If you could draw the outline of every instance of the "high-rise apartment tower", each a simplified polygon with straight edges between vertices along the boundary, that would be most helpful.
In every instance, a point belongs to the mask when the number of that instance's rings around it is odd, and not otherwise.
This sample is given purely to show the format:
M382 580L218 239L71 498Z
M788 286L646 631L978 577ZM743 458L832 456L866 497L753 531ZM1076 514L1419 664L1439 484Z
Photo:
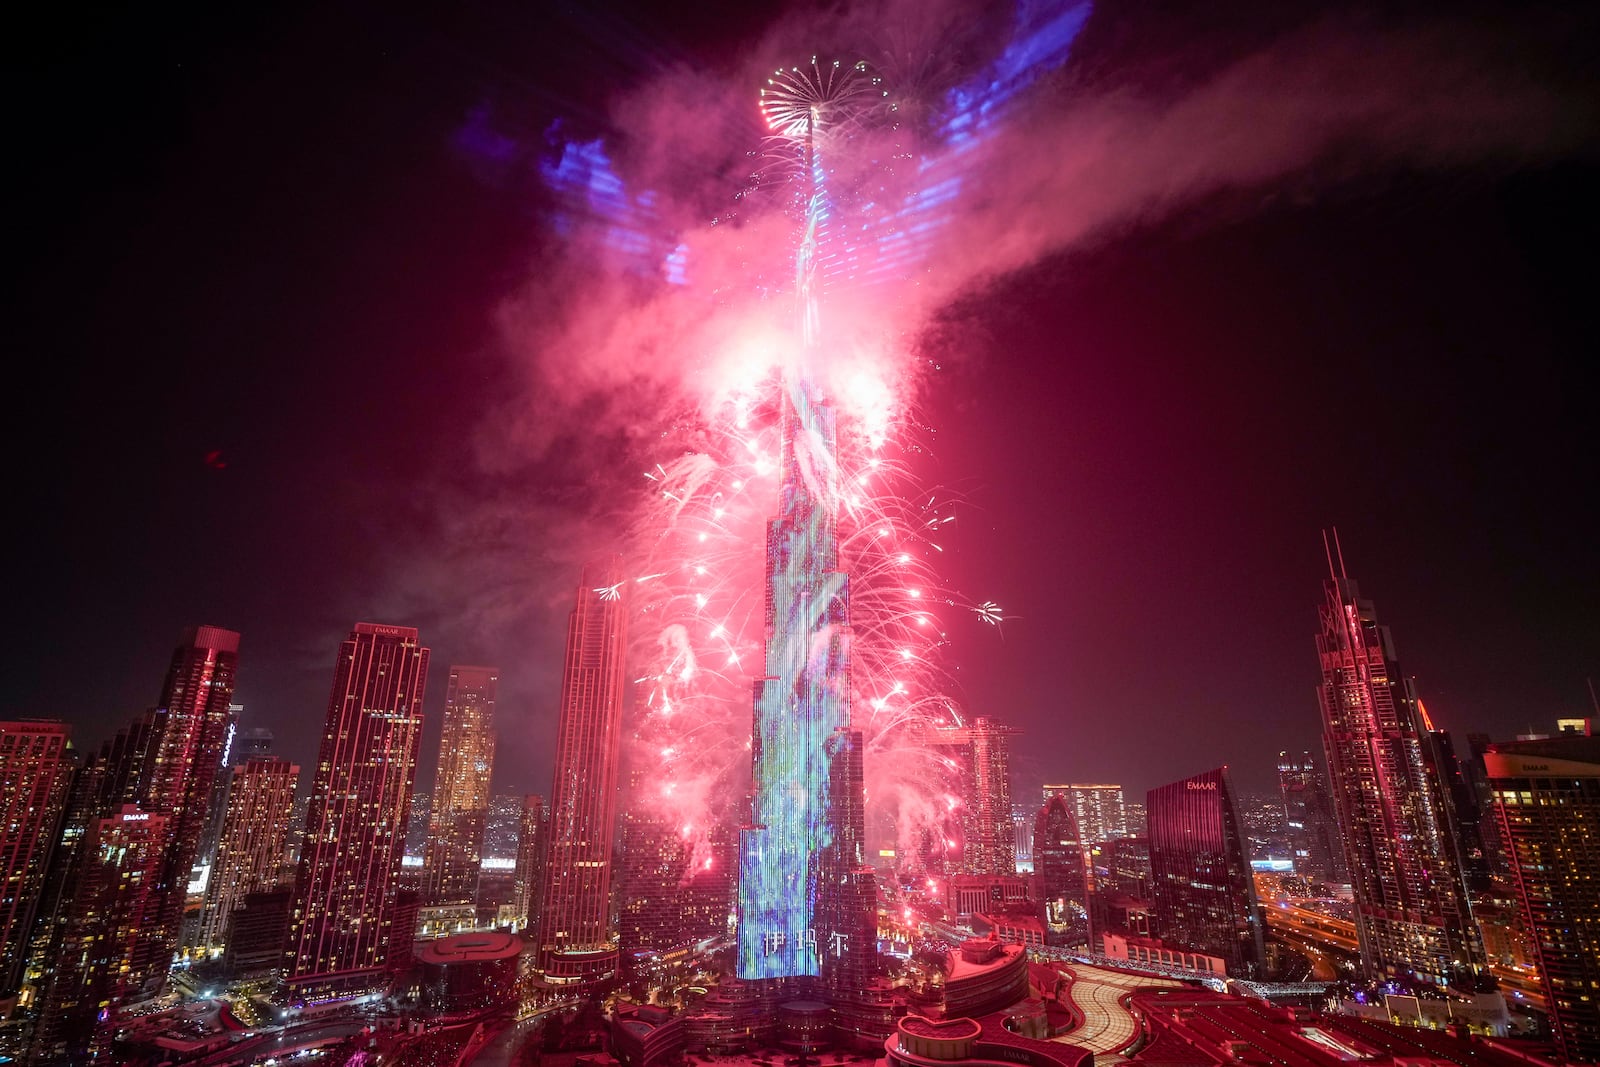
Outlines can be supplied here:
M1554 1037L1565 1058L1573 1062L1600 1062L1600 737L1566 733L1548 739L1490 744L1482 757L1524 917L1535 946Z
M230 768L227 803L213 865L199 919L196 946L206 955L216 955L225 947L231 919L248 894L275 890L292 878L287 869L290 824L301 767L276 757L256 757Z
M1321 881L1345 882L1347 878L1342 847L1326 780L1308 751L1296 756L1281 750L1278 764L1280 788L1295 871L1299 876Z
M1472 918L1458 856L1451 808L1410 680L1401 673L1388 627L1378 624L1372 602L1361 598L1356 583L1343 573L1343 560L1326 583L1318 647L1322 678L1319 692L1330 783L1353 888L1355 917L1363 969L1370 976L1411 974L1438 983L1482 963L1484 953Z
M309 1002L381 988L392 941L409 949L412 930L395 927L397 890L423 721L422 707L429 655L414 628L359 622L340 646L306 822L287 947L290 990Z
M626 641L626 613L620 594L620 561L590 565L584 569L568 627L562 682L543 905L538 928L538 965L549 981L586 982L605 979L616 973L618 961L617 932L611 921L612 849L619 767Z
M71 727L60 721L0 721L0 997L15 993L20 986L37 904L44 894L46 873L61 826L74 767L74 756L70 746Z
M497 667L451 666L449 674L438 769L433 798L425 857L425 899L432 905L474 903L491 798L490 785L495 752L494 713L498 673Z

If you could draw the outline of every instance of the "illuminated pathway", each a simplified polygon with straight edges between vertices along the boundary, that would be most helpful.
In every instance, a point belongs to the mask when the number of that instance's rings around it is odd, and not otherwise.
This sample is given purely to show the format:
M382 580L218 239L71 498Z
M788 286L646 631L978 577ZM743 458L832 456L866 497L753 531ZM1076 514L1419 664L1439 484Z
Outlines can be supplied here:
M1138 1025L1130 1011L1120 1002L1120 998L1135 990L1159 988L1180 988L1182 983L1167 979L1123 973L1081 964L1058 965L1060 970L1072 979L1068 992L1073 1004L1082 1012L1084 1022L1079 1028L1052 1040L1090 1050L1098 1055L1122 1050L1137 1036Z

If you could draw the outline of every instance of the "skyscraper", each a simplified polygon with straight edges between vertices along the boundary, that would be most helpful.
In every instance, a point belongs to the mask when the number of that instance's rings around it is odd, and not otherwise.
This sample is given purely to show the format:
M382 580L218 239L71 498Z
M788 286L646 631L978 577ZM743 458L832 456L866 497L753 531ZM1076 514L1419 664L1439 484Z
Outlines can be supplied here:
M1148 791L1147 815L1157 935L1161 938L1224 960L1230 977L1257 978L1264 960L1264 929L1254 889L1252 872L1227 769L1223 767Z
M16 992L20 986L37 904L44 893L46 873L63 817L75 762L69 742L71 727L59 721L0 721L0 998Z
M164 816L167 836L161 868L147 902L155 909L140 921L140 933L122 981L130 997L137 991L152 995L163 988L178 944L188 886L207 823L209 801L222 759L230 716L240 634L214 626L199 626L188 632L175 651L154 716L139 802L143 811Z
M1009 784L1009 757L1007 737L1018 732L985 717L977 717L965 730L969 746L967 760L967 793L963 810L963 872L970 874L1014 875L1016 871L1015 825L1012 820Z
M144 934L145 919L158 910L157 893L170 837L167 817L126 803L109 814L91 821L73 891L65 903L68 912L53 978L36 1026L30 1061L43 1064L73 1063L109 1051L114 1026L108 1024L131 991L123 970Z
M688 843L679 832L679 819L651 792L644 788L647 771L636 766L629 771L629 786L618 822L620 867L617 888L621 951L624 964L633 969L639 956L667 949L685 939L682 886L689 858Z
M1483 754L1485 768L1524 917L1535 945L1553 1033L1563 1056L1574 1062L1600 1062L1600 737L1572 733L1541 740L1492 743Z
M514 885L518 929L537 924L542 904L543 873L548 851L546 811L543 796L536 794L529 794L524 797L520 814Z
M1372 602L1361 598L1356 583L1341 572L1326 582L1318 647L1322 676L1319 692L1330 781L1353 889L1355 917L1363 967L1368 976L1413 974L1437 983L1482 963L1483 954L1456 854L1456 838L1451 809L1410 681L1400 671L1389 629L1377 622Z
M408 949L411 930L394 929L396 895L422 726L422 706L429 654L414 628L358 623L339 649L302 846L287 953L290 991L309 1001L381 988L391 940L403 938Z
M230 769L228 800L214 862L199 919L196 946L203 954L219 953L226 941L231 918L247 894L275 890L285 881L289 831L300 767L275 757L256 757Z
M1297 757L1281 750L1278 765L1280 788L1296 874L1313 880L1343 882L1347 880L1341 843L1326 780L1317 768L1310 752L1305 752Z
M488 817L495 744L493 725L498 669L490 667L454 666L450 668L438 768L425 855L425 898L430 905L475 903L483 840Z
M1045 802L1058 793L1065 797L1075 819L1083 841L1090 844L1119 838L1129 835L1122 787L1118 784L1098 783L1073 783L1043 786Z
M611 867L623 704L626 615L620 592L620 561L585 566L568 627L562 684L543 905L538 930L539 967L551 982L599 981L616 973L618 957L616 931L610 920Z
M1085 845L1080 836L1075 819L1065 796L1058 793L1049 797L1035 816L1032 836L1034 896L1039 905L1048 943L1056 945L1087 944L1090 937L1088 926L1089 888Z
M209 868L212 864L221 832L221 826L226 810L228 793L231 783L231 768L243 760L235 758L239 719L243 713L243 705L230 703L224 731L222 751L207 803L207 816L195 862L197 870ZM183 945L186 951L193 947L197 931L193 922L186 922Z
M834 410L817 400L808 382L794 379L785 383L782 412L779 514L767 524L764 676L755 683L752 752L752 823L741 832L738 913L738 977L752 979L819 975L816 909L822 849L834 838L828 747L836 730L849 727L849 580L839 569L837 528L828 480L837 476Z

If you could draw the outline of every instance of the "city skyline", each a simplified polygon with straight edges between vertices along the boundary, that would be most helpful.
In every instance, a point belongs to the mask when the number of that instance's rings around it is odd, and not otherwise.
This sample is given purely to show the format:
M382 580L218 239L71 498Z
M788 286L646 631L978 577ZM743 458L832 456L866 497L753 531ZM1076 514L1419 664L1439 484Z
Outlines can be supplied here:
M1464 147L1448 118L1379 102L1455 146L1443 164L1363 141L1343 180L1291 165L1242 182L1239 197L1129 223L958 299L929 336L954 345L927 399L941 479L969 501L949 547L954 584L1006 606L1003 638L975 626L955 634L950 654L967 708L1022 730L1017 795L1044 780L1110 780L1141 789L1226 761L1245 788L1270 789L1274 755L1316 745L1315 677L1300 651L1317 624L1303 594L1320 566L1316 529L1339 524L1352 565L1384 602L1436 721L1453 732L1505 737L1586 705L1600 577L1580 531L1593 527L1577 372L1593 329L1560 265L1587 242L1577 209L1594 164L1555 128L1584 118L1552 8L1512 18L1489 8L1482 31L1432 13L1493 86L1509 61L1494 30L1554 71L1543 92L1510 102L1532 133ZM625 484L643 465L606 433L578 469L539 449L516 455L495 432L429 460L360 422L336 433L316 419L312 373L360 380L385 352L399 352L420 386L393 394L402 422L500 424L522 364L492 326L548 226L549 196L523 174L547 124L655 82L548 56L536 99L482 67L420 63L412 74L365 55L336 63L249 25L242 45L256 63L307 71L305 84L268 101L218 64L122 80L129 100L63 135L40 128L57 162L35 171L43 217L66 221L64 241L25 234L40 298L23 312L22 337L58 374L19 450L46 499L66 498L33 529L23 598L42 614L10 637L21 664L0 694L10 717L64 713L88 751L149 699L148 665L172 632L203 618L243 631L254 650L239 681L248 724L273 728L284 756L309 766L317 740L323 653L354 617L421 625L450 661L507 663L499 706L512 735L497 792L547 792L542 770L554 740L562 591L598 507L586 484ZM1164 114L1254 55L1264 65L1339 29L1290 13L1255 22L1244 5L1177 24L1211 43L1199 57L1149 12L1096 10L1072 54L1085 85L1052 105L1089 121L1102 90L1129 89ZM276 331L264 331L239 298L210 299L204 275L225 277L237 238L266 275L293 279L310 253L357 295L336 305L292 279ZM1346 406L1377 376L1416 399L1377 410L1353 457L1329 450L1306 413ZM400 102L354 159L320 101L362 78ZM721 12L659 35L673 55L698 60L760 33L767 14ZM93 287L68 283L91 242L136 244L137 218L158 219L167 237L152 263L111 262ZM214 88L285 154L258 180L249 151L198 102ZM133 314L172 342L107 369L105 325ZM70 667L53 637L86 616L111 637L90 672ZM162 539L162 517L184 510L229 518L206 543L182 552ZM353 168L326 186L297 178L306 218L283 226L271 212L278 178ZM433 28L381 21L369 30L407 56L433 55ZM141 177L99 204L88 161L115 155ZM502 137L516 160L500 169L460 147L475 121ZM1369 32L1383 46L1439 64L1405 27L1378 19ZM178 105L179 126L118 126L132 102ZM71 56L104 79L125 71L89 38ZM493 532L496 512L530 536L513 563ZM454 26L469 55L498 56L485 25ZM319 512L385 546L308 533ZM378 216L342 211L354 189L387 190ZM1169 740L1151 755L1117 742L1125 726ZM401 281L383 263L461 263ZM573 25L563 37L604 53L605 30ZM443 691L434 687L423 752L435 752ZM225 221L218 234L185 221L190 201ZM209 41L204 27L176 35L172 56ZM157 384L162 359L184 372L170 397ZM230 400L197 421L199 387ZM619 7L619 20L659 29L648 9ZM403 327L353 309L403 307ZM405 186L392 179L399 158L423 160ZM1492 660L1519 664L1514 682L1489 673ZM171 300L149 290L151 276L174 280ZM1257 671L1227 665L1243 643ZM433 552L458 534L471 553ZM413 516L410 534L377 514ZM285 544L312 545L284 567ZM1174 57L1187 76L1157 74ZM312 423L288 439L274 428Z
M1302 1067L1414 1050L1501 1066L1597 1056L1593 817L1600 815L1600 577L1589 364L1600 330L1577 259L1600 235L1587 203L1600 171L1600 13L1556 3L1107 4L1106 0L864 0L838 5L488 4L416 13L335 5L66 21L22 60L43 102L19 118L22 278L12 340L32 374L8 431L23 537L0 692L0 855L14 889L0 899L0 1058L30 1063L518 1060L601 1050L624 1067L670 1067L703 1054L1078 1067L1100 1058L1267 1056Z

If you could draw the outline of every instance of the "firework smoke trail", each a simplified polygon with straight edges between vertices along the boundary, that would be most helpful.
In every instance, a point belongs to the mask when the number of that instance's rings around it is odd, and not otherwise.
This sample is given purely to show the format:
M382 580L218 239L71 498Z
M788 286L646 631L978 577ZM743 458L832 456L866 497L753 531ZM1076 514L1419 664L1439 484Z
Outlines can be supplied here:
M865 738L868 805L876 820L894 825L898 854L912 856L924 841L948 842L961 815L949 757L926 743L931 730L961 721L956 703L945 694L937 657L954 613L968 611L996 626L1003 614L992 601L972 606L943 589L933 567L954 517L938 496L917 486L909 461L918 452L904 378L910 359L888 342L834 346L824 355L820 292L852 257L829 178L832 162L892 123L894 106L865 62L820 64L814 58L808 66L776 71L761 92L760 109L772 133L758 180L777 187L777 203L795 222L793 301L801 346L772 345L777 358L756 356L687 429L691 450L647 473L654 504L634 531L641 576L637 613L644 622L647 697L637 718L635 756L656 768L660 803L685 812L681 825L696 872L729 858L715 855L709 830L739 814L749 760L748 701L753 678L794 673L772 660L758 671L770 633L763 633L767 520L779 496L780 410L786 403L803 412L822 402L834 412L832 447L798 451L807 494L819 505L850 589L849 719Z
M651 703L630 721L635 751L695 843L697 865L713 858L703 834L712 814L743 811L749 759L750 682L762 654L764 524L776 499L776 394L789 349L798 236L794 157L754 161L758 90L776 63L791 64L822 40L862 47L890 93L895 122L864 127L848 151L831 155L839 225L814 274L828 290L823 392L839 404L842 485L869 476L840 517L842 565L853 572L855 719L873 740L867 763L870 806L899 812L900 848L915 851L910 826L940 824L942 762L910 742L924 721L950 721L936 662L945 628L954 636L968 606L982 622L999 623L999 609L942 594L931 573L945 539L946 503L917 490L913 473L925 473L913 405L926 370L910 339L961 325L961 302L1004 274L1192 209L1199 223L1285 191L1316 194L1384 170L1551 160L1591 135L1593 108L1532 83L1518 53L1502 50L1519 23L1488 31L1451 20L1295 21L1290 29L1218 58L1213 43L1158 45L1160 65L1130 76L1095 67L1039 85L1070 53L1089 4L1070 0L1027 0L1010 13L995 5L868 2L781 15L748 70L667 67L614 100L612 134L586 140L559 123L537 138L501 138L485 117L461 132L460 149L498 176L505 159L537 166L561 243L502 312L504 332L526 377L480 445L483 469L495 476L518 472L530 455L547 462L593 432L626 448L645 507L612 492L617 464L578 457L573 478L609 501L602 522L576 504L529 511L519 485L485 537L468 527L469 559L498 552L491 589L513 588L499 574L529 571L527 529L555 515L567 525L533 539L549 557L580 545L585 554L627 524L636 645L629 660ZM887 513L894 552L871 553L874 511Z

